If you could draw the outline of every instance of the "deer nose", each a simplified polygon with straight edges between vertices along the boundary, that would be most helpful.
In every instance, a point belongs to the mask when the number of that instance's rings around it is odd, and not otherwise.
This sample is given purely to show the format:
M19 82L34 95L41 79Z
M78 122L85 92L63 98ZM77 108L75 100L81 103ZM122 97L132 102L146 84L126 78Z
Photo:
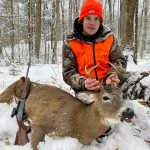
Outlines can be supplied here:
M134 110L130 109L132 108L127 108L126 111L125 110L122 114L122 120L125 120L127 122L131 122L131 118L132 120L135 115Z

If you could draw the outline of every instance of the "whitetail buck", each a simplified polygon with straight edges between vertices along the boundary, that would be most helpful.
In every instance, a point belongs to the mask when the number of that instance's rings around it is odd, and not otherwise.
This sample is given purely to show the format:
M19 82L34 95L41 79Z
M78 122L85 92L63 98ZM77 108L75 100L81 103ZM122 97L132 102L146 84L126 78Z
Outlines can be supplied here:
M26 101L26 108L25 108L29 118L32 120L31 127L32 125L32 135L31 144L35 150L38 144L38 143L44 139L45 134L54 137L63 137L67 136L79 139L80 142L84 144L88 144L109 129L112 124L111 120L118 120L122 114L121 110L124 105L124 101L122 100L121 93L120 89L116 87L104 87L101 91L97 92L91 92L94 102L91 104L87 105L81 102L76 98L62 89L53 86L40 84L32 82L31 85L30 93ZM4 102L11 103L13 94L15 94L19 99L23 85L23 77L18 81L17 81L8 87L0 96L0 102Z

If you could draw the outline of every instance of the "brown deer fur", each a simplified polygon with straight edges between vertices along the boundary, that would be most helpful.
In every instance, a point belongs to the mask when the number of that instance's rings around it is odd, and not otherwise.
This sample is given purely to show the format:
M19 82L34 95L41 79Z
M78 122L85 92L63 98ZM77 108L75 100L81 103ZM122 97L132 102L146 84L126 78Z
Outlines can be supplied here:
M62 137L67 136L73 137L79 139L80 142L84 144L89 144L93 140L98 137L106 131L111 125L106 121L111 118L113 119L118 118L118 113L123 105L123 101L121 99L121 93L118 88L114 88L110 90L102 89L101 92L93 92L93 96L95 100L95 102L91 104L87 105L81 102L74 97L70 94L59 88L53 86L40 84L32 82L29 96L26 102L26 111L29 117L32 121L32 139L31 144L35 150L39 142L44 139L45 134L49 134L51 136L58 136ZM0 102L4 102L11 103L12 101L12 96L14 92L17 97L20 97L23 85L23 80L21 79L8 87L0 96ZM101 98L107 95L111 97L111 102L106 102Z

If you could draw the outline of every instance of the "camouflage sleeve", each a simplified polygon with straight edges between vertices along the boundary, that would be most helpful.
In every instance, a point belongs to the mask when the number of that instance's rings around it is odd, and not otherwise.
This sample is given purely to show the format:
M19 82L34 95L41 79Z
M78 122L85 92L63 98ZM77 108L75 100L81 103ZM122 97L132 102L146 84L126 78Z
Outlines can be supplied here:
M67 42L63 45L62 54L62 69L63 79L65 82L66 83L71 86L71 88L75 90L75 91L79 91L86 90L85 87L85 86L84 82L86 78L85 77L80 75L78 69L78 67L75 55L74 54L72 51L70 46L68 42Z
M113 72L117 72L119 78L120 77L124 74L125 70L126 72L127 62L125 56L123 55L120 47L118 44L118 43L115 37L114 36L114 41L112 47L110 51L110 57L109 59L111 64L113 64L115 67L114 69L113 65L112 67L111 65L110 72L109 73ZM117 70L115 69L115 68L117 68Z

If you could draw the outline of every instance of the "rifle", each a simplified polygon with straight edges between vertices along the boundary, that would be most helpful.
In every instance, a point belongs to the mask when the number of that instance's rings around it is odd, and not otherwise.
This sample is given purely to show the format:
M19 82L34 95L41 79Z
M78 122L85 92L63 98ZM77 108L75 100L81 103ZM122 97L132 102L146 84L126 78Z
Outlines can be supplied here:
M19 128L19 130L17 132L15 141L15 145L24 145L29 142L28 136L27 135L30 131L30 127L25 125L24 123L25 119L25 102L28 96L30 88L30 78L29 80L28 75L30 64L29 62L28 65L26 76L24 83L23 90L20 98L19 99L18 103L17 104L17 108L15 108L13 109L11 117L14 117L12 116L16 115L17 121Z

